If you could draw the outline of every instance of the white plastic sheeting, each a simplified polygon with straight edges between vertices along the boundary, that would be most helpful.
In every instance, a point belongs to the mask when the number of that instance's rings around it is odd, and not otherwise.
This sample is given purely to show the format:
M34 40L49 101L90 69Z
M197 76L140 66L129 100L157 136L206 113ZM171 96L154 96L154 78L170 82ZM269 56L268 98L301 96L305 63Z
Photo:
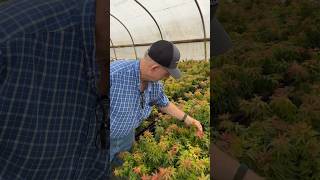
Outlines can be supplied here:
M161 31L163 39L174 42L181 52L181 59L194 59L201 60L205 59L204 40L204 30L199 10L196 3L198 3L203 16L206 34L206 39L210 38L210 0L137 0L138 2L134 0L110 0L110 53L111 59L128 59L141 58L151 43L161 39L160 31ZM210 51L210 44L207 40L206 47L206 56L209 57ZM147 10L140 6L138 3L142 4ZM154 21L147 11L154 17L155 21ZM159 24L160 32L155 22Z

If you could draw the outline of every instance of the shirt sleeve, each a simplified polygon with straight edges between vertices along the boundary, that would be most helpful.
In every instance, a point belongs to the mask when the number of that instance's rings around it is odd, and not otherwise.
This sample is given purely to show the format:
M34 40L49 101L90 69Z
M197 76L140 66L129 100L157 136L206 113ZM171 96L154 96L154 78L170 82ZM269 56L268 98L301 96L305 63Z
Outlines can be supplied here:
M155 100L155 105L158 107L164 107L168 105L169 104L169 100L167 96L165 95L162 83L159 82L158 87L157 85L158 91L159 92L157 98Z

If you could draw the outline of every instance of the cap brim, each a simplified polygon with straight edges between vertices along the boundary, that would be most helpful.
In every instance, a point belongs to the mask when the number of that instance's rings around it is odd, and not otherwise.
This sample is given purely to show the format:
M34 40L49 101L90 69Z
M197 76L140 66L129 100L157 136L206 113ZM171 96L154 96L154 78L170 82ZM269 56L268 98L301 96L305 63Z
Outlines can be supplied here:
M211 22L211 26L213 41L213 51L212 49L213 56L216 56L224 53L230 49L232 48L232 43L230 38L222 26L219 22L214 16Z
M173 78L178 79L181 77L181 73L179 69L178 68L172 69L166 68L170 74Z

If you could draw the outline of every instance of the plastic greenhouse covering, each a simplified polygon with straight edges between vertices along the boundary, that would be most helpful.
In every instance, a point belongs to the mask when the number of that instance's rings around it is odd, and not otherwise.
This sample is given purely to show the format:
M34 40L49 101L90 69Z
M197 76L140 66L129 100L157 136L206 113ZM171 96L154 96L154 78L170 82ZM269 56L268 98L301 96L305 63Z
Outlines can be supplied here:
M123 0L110 0L110 60L121 59L134 59L143 57L144 54L148 47L154 42L161 39L167 40L173 42L180 50L182 60L204 60L209 58L210 52L210 0Z

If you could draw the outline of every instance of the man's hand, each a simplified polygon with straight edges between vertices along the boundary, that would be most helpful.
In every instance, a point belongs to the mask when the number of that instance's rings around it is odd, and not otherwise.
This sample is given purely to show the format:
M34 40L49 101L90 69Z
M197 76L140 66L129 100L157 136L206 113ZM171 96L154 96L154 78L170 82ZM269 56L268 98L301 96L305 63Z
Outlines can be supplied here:
M184 112L179 109L178 108L177 106L170 102L167 106L159 108L162 112L169 114L178 119L182 120L185 114ZM188 115L184 121L184 122L186 126L190 126L193 125L197 127L196 137L197 135L200 138L204 137L202 136L204 135L202 126L200 122L193 118L189 116Z
M202 138L204 134L203 131L201 123L197 120L189 116L185 119L184 123L185 121L186 126L188 126L193 125L197 127L196 137L197 136L199 136L197 137Z

